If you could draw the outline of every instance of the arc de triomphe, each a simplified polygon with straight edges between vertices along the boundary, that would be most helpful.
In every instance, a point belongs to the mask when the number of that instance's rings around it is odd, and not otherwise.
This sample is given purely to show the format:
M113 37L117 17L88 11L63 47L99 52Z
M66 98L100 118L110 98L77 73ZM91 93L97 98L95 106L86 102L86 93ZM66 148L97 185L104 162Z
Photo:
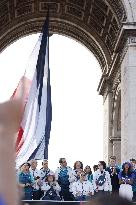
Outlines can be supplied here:
M118 162L134 157L136 153L136 93L136 11L136 0L0 0L0 52L2 50L16 40L26 35L33 33L40 32L46 16L48 5L50 9L50 33L56 33L71 37L86 46L95 56L99 62L102 70L102 74L100 82L98 86L98 92L103 96L104 116L104 159L107 162L110 155L116 155Z

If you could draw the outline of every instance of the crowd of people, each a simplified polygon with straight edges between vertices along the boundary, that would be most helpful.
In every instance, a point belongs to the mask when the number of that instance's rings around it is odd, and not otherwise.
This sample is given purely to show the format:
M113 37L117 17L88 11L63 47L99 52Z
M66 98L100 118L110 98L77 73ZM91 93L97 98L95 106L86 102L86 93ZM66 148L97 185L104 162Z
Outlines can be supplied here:
M116 165L116 157L111 155L108 167L105 162L101 161L96 165L93 166L93 172L89 165L83 167L83 163L81 161L77 161L74 163L73 170L71 167L67 166L67 162L65 158L60 158L59 162L60 166L56 170L55 172L51 170L48 166L48 160L44 159L42 163L42 167L39 171L37 168L37 160L33 158L30 162L23 163L17 171L18 190L20 191L22 199L27 200L46 200L69 201L86 201L97 198L103 196L113 195L118 196L118 195L131 201L136 201L136 159L131 159L128 161L123 163L121 167Z

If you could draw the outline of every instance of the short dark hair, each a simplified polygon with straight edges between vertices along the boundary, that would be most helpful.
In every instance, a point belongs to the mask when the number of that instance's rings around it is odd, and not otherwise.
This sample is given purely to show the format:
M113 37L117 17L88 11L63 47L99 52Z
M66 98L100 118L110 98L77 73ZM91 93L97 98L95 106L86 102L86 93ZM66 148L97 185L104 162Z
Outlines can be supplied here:
M31 165L29 162L27 162L23 164L27 164L27 167L28 165L30 169Z
M99 161L100 164L103 165L103 169L106 169L106 163L103 161Z
M132 159L131 157L130 162L135 162L136 161L133 157Z
M29 167L30 169L31 166L29 162L24 162L20 167L21 169L23 165L27 164Z
M110 156L110 159L116 160L116 156Z
M93 168L94 172L97 168L98 170L98 165L94 165Z
M61 162L66 158L60 158L59 161L59 163L63 163Z
M43 159L42 164L43 166L44 164L44 162L48 162L48 159Z
M53 177L53 181L55 181L55 175L53 173L49 173L47 176L47 179L45 176L45 181L48 181L48 179L51 175Z

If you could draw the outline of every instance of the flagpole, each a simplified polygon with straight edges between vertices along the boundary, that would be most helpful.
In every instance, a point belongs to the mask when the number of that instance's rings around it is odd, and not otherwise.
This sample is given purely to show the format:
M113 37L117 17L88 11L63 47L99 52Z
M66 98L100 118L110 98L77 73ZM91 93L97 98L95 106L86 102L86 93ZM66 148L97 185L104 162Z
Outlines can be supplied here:
M50 80L50 76L49 63L49 4L48 6L47 13L46 17L48 22L48 32L47 36L48 48L47 53L48 51L48 79L49 81ZM48 147L49 143L45 137L45 141L44 154L44 158L48 159ZM47 85L48 83L48 82L47 80Z
M48 42L48 77L50 81L50 77L49 64L49 4L48 6L47 16L48 20L48 36L47 34ZM46 156L47 160L48 158L48 151L49 141L48 144L45 142L45 146L47 158Z
M48 7L48 12L47 16L48 20L48 37L47 35L48 41L48 69L49 79L50 81L50 76L49 63L49 19L50 15L49 4ZM48 149L49 143L48 141L47 148L47 160L48 158Z

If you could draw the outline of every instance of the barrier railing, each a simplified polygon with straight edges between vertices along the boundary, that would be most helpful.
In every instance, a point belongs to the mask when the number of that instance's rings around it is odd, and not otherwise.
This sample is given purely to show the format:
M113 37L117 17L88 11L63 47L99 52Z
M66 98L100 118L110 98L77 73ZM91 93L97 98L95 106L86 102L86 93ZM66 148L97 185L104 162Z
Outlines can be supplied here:
M83 202L79 201L56 201L50 200L52 201L48 200L49 201L45 200L24 200L21 202L25 205L87 205L87 201Z

